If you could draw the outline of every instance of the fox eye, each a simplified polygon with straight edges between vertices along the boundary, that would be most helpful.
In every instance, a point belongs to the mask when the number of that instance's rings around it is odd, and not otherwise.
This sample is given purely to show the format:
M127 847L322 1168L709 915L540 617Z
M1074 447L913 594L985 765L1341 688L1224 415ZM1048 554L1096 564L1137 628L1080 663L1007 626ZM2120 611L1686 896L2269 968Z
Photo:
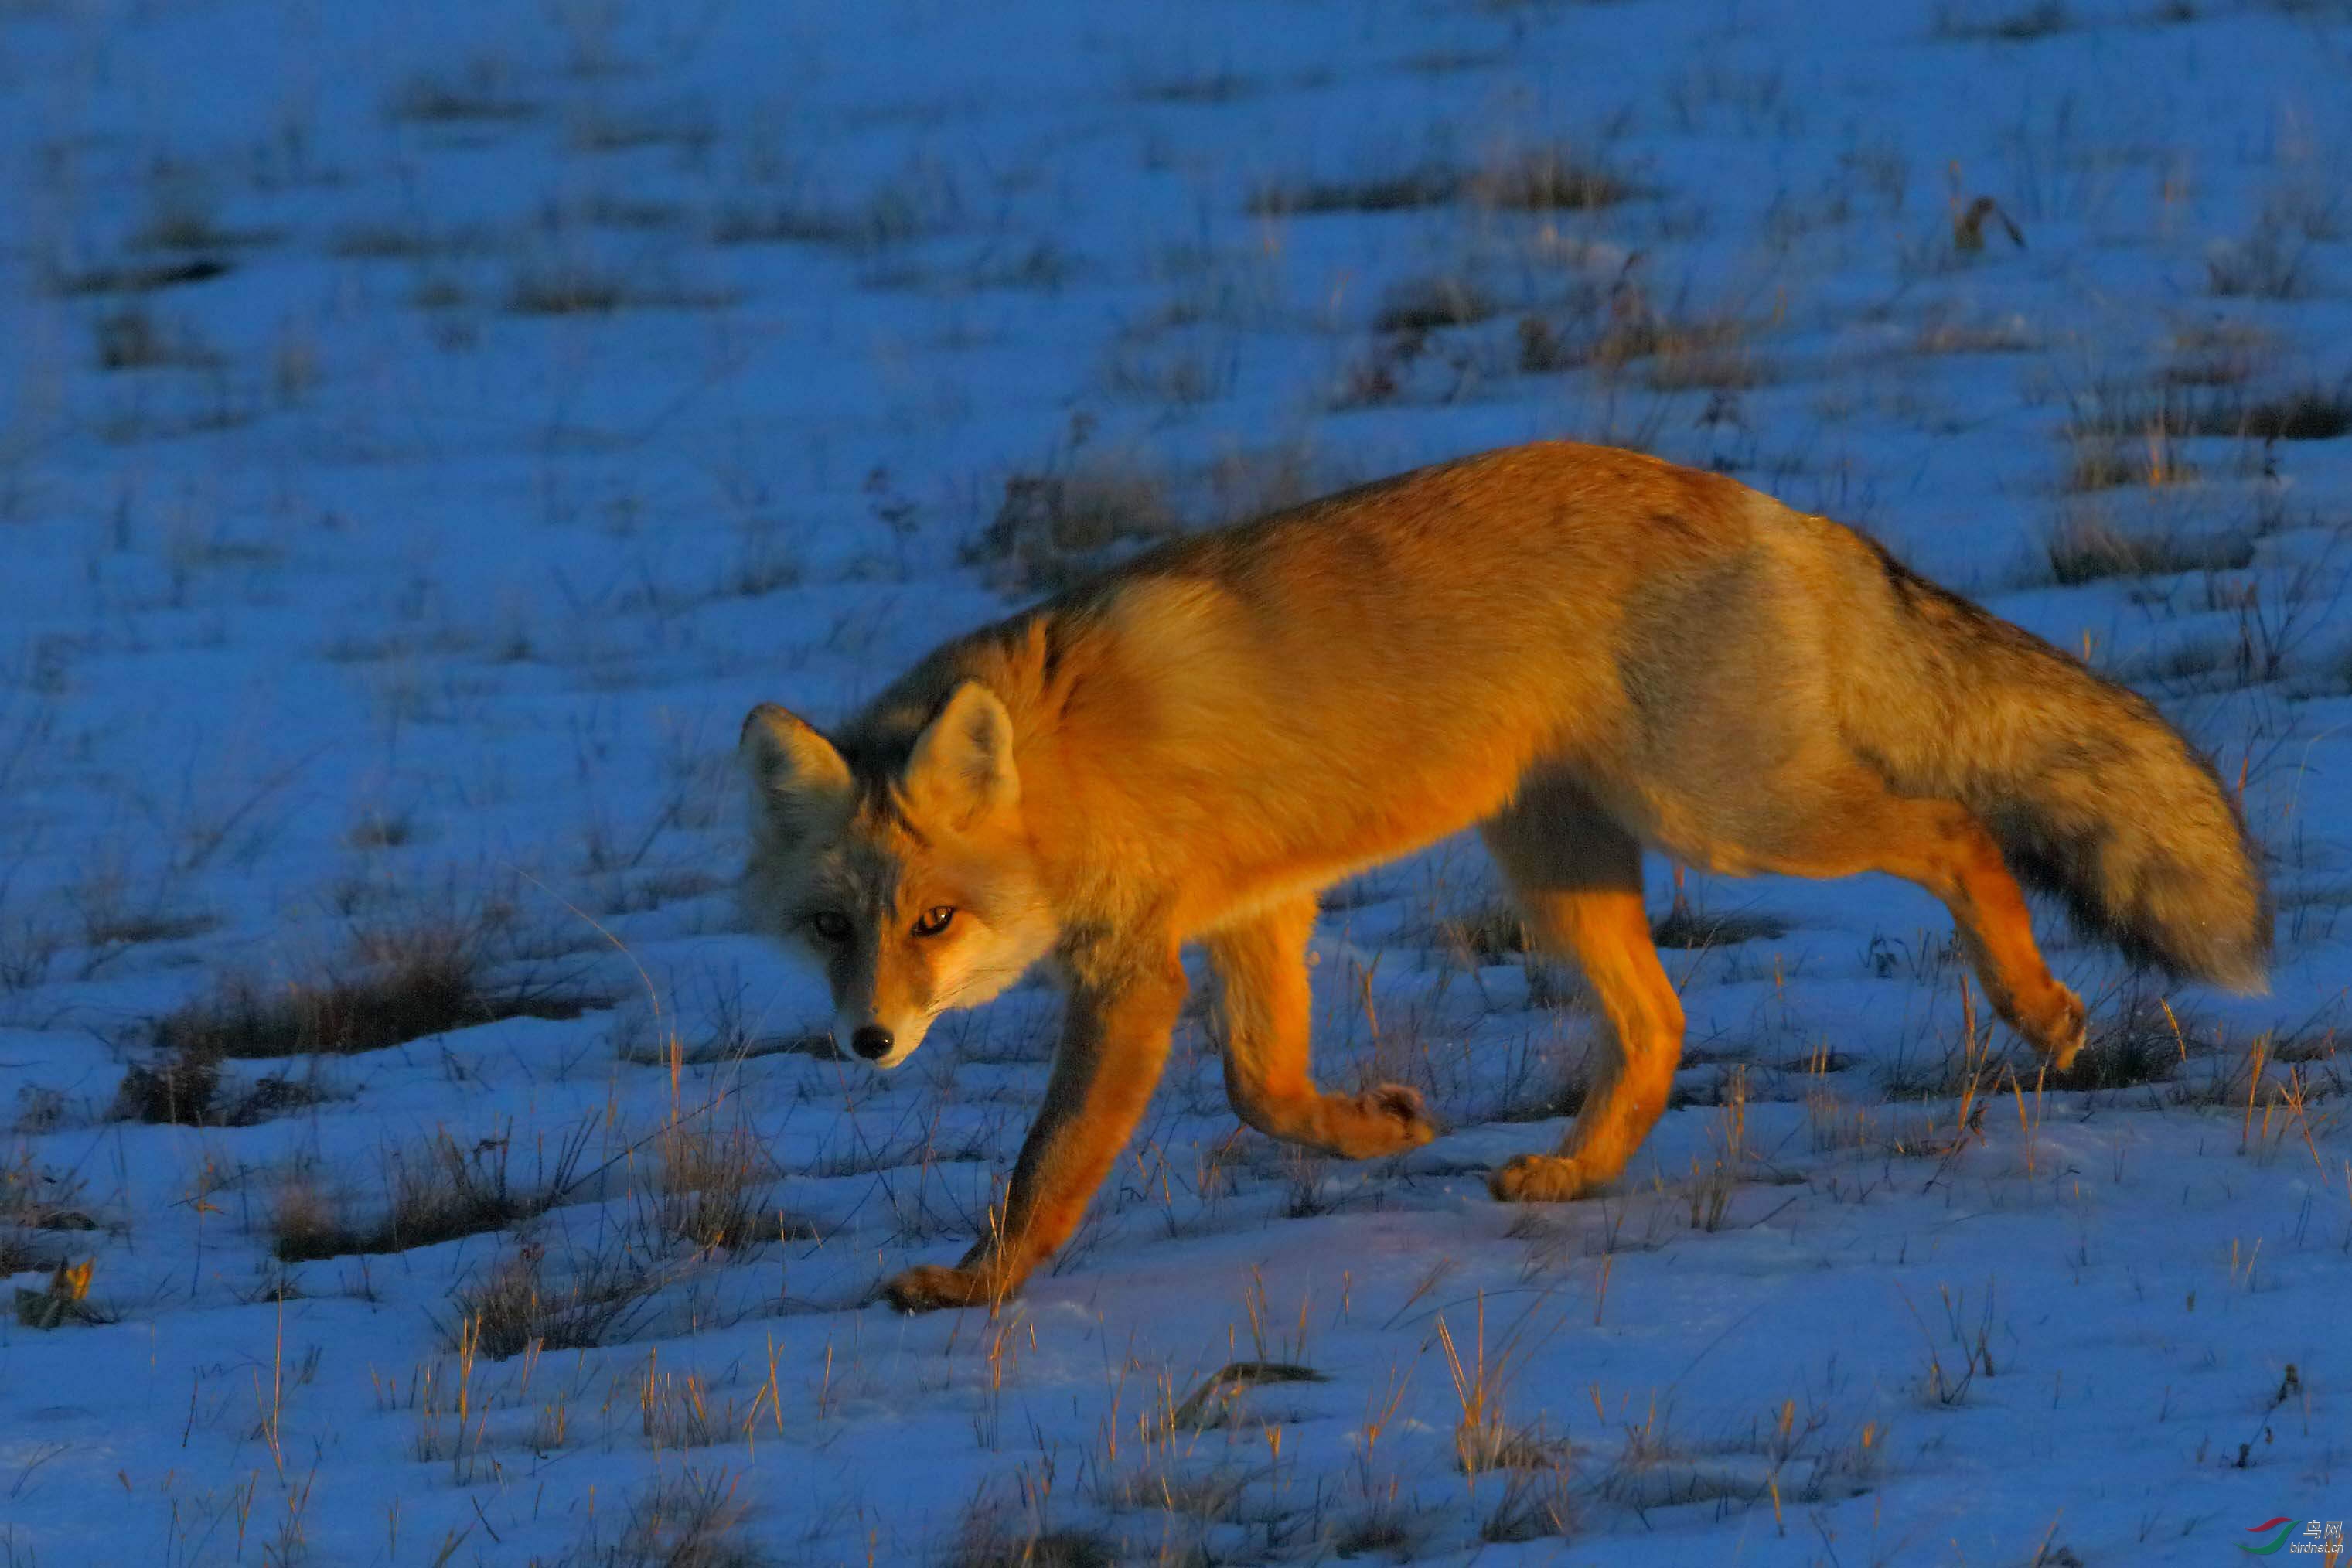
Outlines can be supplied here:
M851 924L847 917L838 911L820 910L808 916L808 924L819 937L827 942L839 942L847 941L851 934Z
M913 932L919 936L934 936L945 931L957 912L953 907L942 905L926 910L913 925Z

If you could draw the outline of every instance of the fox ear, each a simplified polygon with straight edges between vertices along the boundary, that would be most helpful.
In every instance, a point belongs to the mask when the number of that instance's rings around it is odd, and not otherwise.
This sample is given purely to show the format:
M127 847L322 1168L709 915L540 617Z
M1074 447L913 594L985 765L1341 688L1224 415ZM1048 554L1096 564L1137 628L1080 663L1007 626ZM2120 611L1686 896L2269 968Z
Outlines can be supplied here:
M1012 720L1002 701L983 685L969 679L959 686L938 714L917 739L904 774L904 787L911 804L920 812L961 827L1019 802L1019 779L1013 759Z
M743 724L738 749L751 783L755 820L760 829L794 842L847 815L854 789L849 767L833 744L809 724L778 705L764 703L752 709Z

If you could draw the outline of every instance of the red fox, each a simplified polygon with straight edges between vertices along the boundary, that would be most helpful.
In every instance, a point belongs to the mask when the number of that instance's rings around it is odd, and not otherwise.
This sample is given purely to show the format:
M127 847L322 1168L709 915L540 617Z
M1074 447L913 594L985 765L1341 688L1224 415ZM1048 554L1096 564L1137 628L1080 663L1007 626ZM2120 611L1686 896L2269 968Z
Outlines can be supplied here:
M1410 1088L1327 1094L1310 1076L1307 947L1322 888L1475 824L1512 886L1533 937L1581 969L1603 1017L1597 1078L1561 1150L1514 1158L1489 1178L1501 1200L1569 1200L1615 1178L1664 1110L1680 1052L1684 1014L1654 950L1642 897L1644 847L1724 874L1900 875L1941 899L1992 1007L2060 1069L2082 1048L2084 1008L2040 956L2017 879L2051 890L2133 960L2243 991L2263 985L2271 910L2242 820L2210 766L2147 702L2042 641L1915 575L1868 539L1725 479L1615 448L1538 443L1433 466L1149 552L1087 584L938 648L830 736L772 704L750 713L740 745L755 802L745 902L764 930L810 950L829 973L841 1043L883 1069L905 1061L941 1011L982 1004L1048 957L1066 985L1066 1015L1047 1090L991 1230L959 1265L903 1271L883 1291L902 1310L997 1302L1065 1242L1146 1109L1187 988L1179 950L1201 942L1221 984L1226 1091L1238 1119L1271 1136L1349 1159L1408 1151L1438 1131Z

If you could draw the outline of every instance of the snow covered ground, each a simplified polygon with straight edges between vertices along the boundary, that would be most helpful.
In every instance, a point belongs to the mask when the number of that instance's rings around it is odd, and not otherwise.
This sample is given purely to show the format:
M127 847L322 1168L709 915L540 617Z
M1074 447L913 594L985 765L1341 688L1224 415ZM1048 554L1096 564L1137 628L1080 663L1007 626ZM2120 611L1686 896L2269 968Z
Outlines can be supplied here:
M2352 1140L2344 1125L2352 540L2352 14L2332 0L1951 0L1929 6L1399 0L1064 5L5 0L0 15L0 1563L1184 1563L1324 1561L2067 1564L2210 1563L2352 1516ZM1587 1023L1553 973L1518 953L1475 846L1446 845L1331 899L1320 942L1322 1074L1418 1083L1454 1131L1405 1160L1354 1168L1236 1133L1198 1026L1078 1243L1006 1313L897 1318L865 1298L884 1272L965 1247L1042 1086L1051 994L1024 988L878 1079L820 1045L817 983L741 931L732 740L755 700L836 717L924 649L1155 529L1210 522L1436 458L1546 435L1640 444L1867 528L1918 566L2143 687L2214 752L2271 852L2281 940L2273 995L2168 998L2048 926L2053 962L2097 1004L2088 1069L2049 1083L1970 1005L1938 910L1908 886L1687 879L1669 962L1692 1020L1676 1105L1613 1196L1537 1211L1488 1202L1484 1171L1557 1138Z

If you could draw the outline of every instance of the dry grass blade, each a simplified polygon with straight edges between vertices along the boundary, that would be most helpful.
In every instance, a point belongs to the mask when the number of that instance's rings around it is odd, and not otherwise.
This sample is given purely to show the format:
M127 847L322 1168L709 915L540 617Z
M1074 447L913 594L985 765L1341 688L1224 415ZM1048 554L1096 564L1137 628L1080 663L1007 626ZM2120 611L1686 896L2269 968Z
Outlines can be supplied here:
M1005 481L1003 501L991 522L962 553L967 563L992 568L1004 587L1055 591L1069 586L1111 563L1121 551L1168 537L1181 529L1163 479L1148 470L1099 462L1067 473L1013 475Z
M1464 1473L1474 1476L1492 1469L1552 1467L1559 1463L1564 1450L1537 1426L1515 1429L1507 1423L1503 1411L1505 1392L1517 1369L1549 1336L1549 1330L1530 1342L1526 1339L1535 1313L1532 1307L1490 1347L1486 1330L1485 1292L1475 1297L1475 1331L1469 1355L1465 1358L1442 1311L1436 1319L1436 1340L1443 1351L1460 1409L1454 1436L1457 1461Z
M765 1210L761 1202L772 1169L762 1145L749 1123L737 1120L722 1129L711 1127L706 1118L681 1116L667 1121L656 1136L654 1151L657 1167L655 1217L663 1233L703 1250L735 1250L785 1234L809 1234L807 1226Z
M561 1568L759 1568L770 1560L740 1535L749 1507L740 1495L740 1479L723 1468L705 1471L688 1465L677 1475L656 1479L630 1501L619 1537L607 1544L598 1540L592 1516L588 1542L560 1559Z
M474 1285L456 1294L457 1327L447 1335L453 1346L468 1342L484 1356L494 1361L506 1360L536 1345L544 1350L591 1349L625 1337L663 1282L648 1267L615 1250L573 1258L567 1279L550 1280L544 1247L528 1242L499 1261Z
M213 994L158 1021L152 1039L159 1047L212 1058L271 1058L310 1053L348 1054L378 1049L499 1019L524 1016L562 1020L609 1004L607 998L574 985L552 982L499 983L489 979L488 955L477 931L453 927L402 932L361 942L347 967L268 985L249 975L231 976Z
M422 1150L387 1155L389 1202L381 1216L355 1223L308 1181L297 1180L281 1190L273 1221L275 1256L285 1262L403 1251L502 1229L547 1212L568 1190L595 1128L593 1121L584 1122L551 1145L541 1146L535 1177L524 1182L512 1168L512 1131L462 1145L445 1130L437 1130Z

